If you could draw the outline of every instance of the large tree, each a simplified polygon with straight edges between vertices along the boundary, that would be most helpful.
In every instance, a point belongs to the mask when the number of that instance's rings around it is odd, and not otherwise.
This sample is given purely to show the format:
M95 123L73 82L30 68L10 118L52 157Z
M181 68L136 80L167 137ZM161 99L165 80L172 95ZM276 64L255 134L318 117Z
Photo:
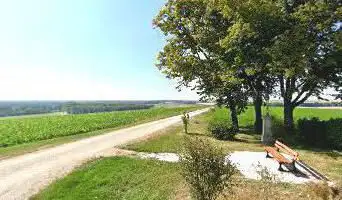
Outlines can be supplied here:
M225 56L224 58L226 62L231 64L238 73L240 78L248 85L250 95L253 101L255 112L255 130L260 133L262 130L262 113L261 111L263 100L268 100L271 93L274 92L275 79L271 74L268 66L267 65L270 61L270 55L264 50L273 44L272 39L280 33L281 29L275 28L281 19L277 12L277 5L270 1L250 0L249 1L243 0L228 1L224 0L209 0L210 4L222 13L224 17L231 20L231 26L228 28L226 36L220 40L221 46L229 56Z
M336 39L341 30L339 24L341 20L341 15L339 15L341 9L341 5L338 1L322 0L313 1L309 0L282 0L282 8L277 11L282 14L284 20L277 25L282 27L283 31L274 38L274 44L268 51L273 60L270 65L273 73L277 80L278 85L280 89L280 94L283 99L284 107L284 123L287 129L291 131L294 127L293 112L295 108L303 103L312 96L322 99L321 95L326 88L333 86L333 84L341 81L341 66L340 59L341 53L338 42Z
M256 117L256 131L261 132L262 125L261 114L261 108L263 99L268 97L270 90L271 81L264 81L269 79L265 74L264 62L259 56L259 52L252 52L252 48L244 47L248 41L236 42L236 48L227 49L227 44L225 38L232 36L236 28L235 23L235 17L226 16L213 2L205 0L185 0L181 1L169 0L156 17L154 23L166 36L167 42L163 50L159 54L158 59L159 61L158 66L168 77L178 79L180 85L187 86L195 85L202 95L208 95L216 97L219 103L225 103L231 110L233 122L238 128L237 115L246 105L248 97L252 97L254 101ZM251 66L258 66L259 68L255 70Z
M237 0L232 1L224 0L169 0L154 20L155 25L166 35L167 43L159 55L159 62L158 66L168 77L178 79L181 86L193 86L201 91L205 95L213 95L221 102L226 102L228 107L244 108L246 97L251 97L254 102L256 117L256 130L260 133L261 115L261 106L263 99L268 99L270 93L279 87L279 95L283 98L284 106L284 125L291 131L293 127L293 112L296 107L303 103L311 96L321 97L323 90L329 87L341 88L341 50L340 46L341 22L341 2L334 0ZM234 106L234 101L242 104ZM230 102L228 97L234 100Z
M261 72L262 80L268 82L273 87L279 86L279 95L283 98L284 106L284 124L288 130L293 130L293 110L312 96L320 97L324 89L333 86L337 89L341 88L341 56L340 29L341 3L334 0L315 1L311 0L236 0L232 1L222 0L211 0L224 14L228 18L234 19L230 27L229 33L223 41L223 45L229 51L233 51L237 52L234 57L237 64L246 65L246 71L253 75Z

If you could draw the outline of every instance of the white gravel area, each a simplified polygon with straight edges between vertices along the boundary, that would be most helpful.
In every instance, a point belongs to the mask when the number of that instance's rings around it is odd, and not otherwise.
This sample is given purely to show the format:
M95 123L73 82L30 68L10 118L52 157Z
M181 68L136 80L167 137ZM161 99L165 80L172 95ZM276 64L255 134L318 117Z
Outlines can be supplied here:
M229 160L236 165L239 171L247 178L252 179L259 180L261 179L260 172L262 169L266 169L275 179L275 181L282 182L301 184L306 183L312 181L317 181L317 179L310 174L304 169L298 165L296 165L298 172L296 173L288 171L283 172L278 170L279 165L277 161L271 158L266 158L266 152L253 152L243 151L241 152L235 152L230 155ZM283 167L285 171L286 167Z
M297 172L292 172L288 170L284 165L283 167L284 171L279 171L278 169L279 165L277 161L271 158L266 158L266 152L255 152L241 151L239 152L235 152L226 157L235 165L242 175L249 179L259 180L262 178L260 174L262 170L266 170L269 174L273 181L278 182L285 182L290 183L301 184L306 183L312 181L319 181L304 169L296 164ZM156 159L161 161L174 162L179 162L180 158L178 154L172 153L143 153L141 152L136 155L143 159Z

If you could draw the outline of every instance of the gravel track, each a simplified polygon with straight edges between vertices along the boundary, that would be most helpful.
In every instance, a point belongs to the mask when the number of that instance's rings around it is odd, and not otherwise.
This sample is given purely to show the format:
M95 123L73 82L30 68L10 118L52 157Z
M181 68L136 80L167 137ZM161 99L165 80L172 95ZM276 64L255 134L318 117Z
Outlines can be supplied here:
M102 135L96 136L70 143L65 144L55 147L3 160L0 161L0 199L4 199L8 200L15 199L27 199L56 179L64 176L70 172L75 168L88 160L100 156L109 149L122 144L151 135L155 132L177 123L181 122L181 115L143 124L128 128L118 130ZM209 110L209 108L196 111L190 113L190 116L194 116L205 112Z

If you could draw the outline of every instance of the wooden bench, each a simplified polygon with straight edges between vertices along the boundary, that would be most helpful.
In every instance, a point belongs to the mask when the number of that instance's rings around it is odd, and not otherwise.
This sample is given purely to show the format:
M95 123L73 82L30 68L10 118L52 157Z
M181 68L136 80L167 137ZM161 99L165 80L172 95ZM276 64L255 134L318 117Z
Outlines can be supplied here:
M264 147L266 152L266 158L273 158L278 161L279 165L279 166L278 170L283 171L282 165L285 164L289 164L295 172L296 168L295 167L295 161L299 159L298 158L299 154L284 144L276 140L274 146L275 147L267 146ZM281 151L287 154L292 158L290 159L286 158L285 156L280 153L280 151Z

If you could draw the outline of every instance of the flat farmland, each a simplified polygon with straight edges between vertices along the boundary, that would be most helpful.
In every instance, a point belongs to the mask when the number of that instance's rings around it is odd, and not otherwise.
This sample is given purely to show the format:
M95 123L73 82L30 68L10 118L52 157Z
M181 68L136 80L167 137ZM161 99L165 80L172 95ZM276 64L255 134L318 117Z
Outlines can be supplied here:
M182 112L195 110L201 108L201 106L194 106L164 108L164 107L130 111L119 111L103 113L71 115L59 116L45 116L25 118L9 118L0 120L0 147L6 147L54 138L85 133L98 130L121 127L155 120L181 114Z

